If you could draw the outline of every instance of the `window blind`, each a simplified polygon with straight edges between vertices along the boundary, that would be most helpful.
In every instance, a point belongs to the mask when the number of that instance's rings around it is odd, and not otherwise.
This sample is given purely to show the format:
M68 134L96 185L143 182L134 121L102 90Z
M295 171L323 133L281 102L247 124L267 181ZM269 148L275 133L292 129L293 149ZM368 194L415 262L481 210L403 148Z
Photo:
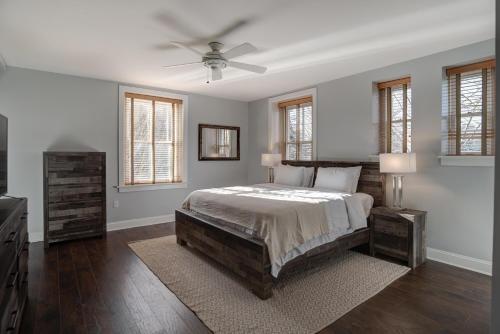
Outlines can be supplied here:
M306 97L304 98L281 102L277 105L280 111L281 135L281 152L284 160L312 160L313 150L313 134L312 105L312 97Z
M411 104L411 79L408 77L376 84L379 92L379 149L380 153L404 153L411 152L412 115Z
M183 131L183 112L181 100L130 93L125 93L125 99L123 148L124 146L124 179L125 185L136 185L168 183L178 183L183 181L183 158L184 154Z
M447 145L443 145L447 155L495 155L495 60L487 61L446 69L447 78L446 86L443 90L443 113L446 118L447 134L445 138Z

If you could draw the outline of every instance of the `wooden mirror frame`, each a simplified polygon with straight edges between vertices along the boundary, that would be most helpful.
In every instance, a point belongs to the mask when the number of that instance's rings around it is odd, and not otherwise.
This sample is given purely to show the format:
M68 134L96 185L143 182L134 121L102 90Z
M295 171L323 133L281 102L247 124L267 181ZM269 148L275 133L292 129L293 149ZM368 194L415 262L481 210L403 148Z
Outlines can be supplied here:
M198 161L215 161L236 160L240 160L240 127L234 126L217 125L209 124L201 124L201 122L198 126ZM216 129L220 129L235 130L237 133L237 157L202 157L202 128Z

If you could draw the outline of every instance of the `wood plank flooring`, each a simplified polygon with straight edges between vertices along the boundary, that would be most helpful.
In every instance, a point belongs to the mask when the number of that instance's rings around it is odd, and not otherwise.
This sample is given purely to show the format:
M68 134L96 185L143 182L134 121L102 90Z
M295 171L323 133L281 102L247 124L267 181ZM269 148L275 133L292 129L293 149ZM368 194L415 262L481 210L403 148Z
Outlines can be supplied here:
M206 333L210 332L191 311L178 300L135 255L126 245L129 241L146 239L173 234L174 228L172 223L110 232L106 239L90 239L53 245L45 251L42 243L30 244L29 273L29 300L20 333ZM490 277L435 262L430 261L395 282L376 296L359 306L320 333L488 333L490 312Z

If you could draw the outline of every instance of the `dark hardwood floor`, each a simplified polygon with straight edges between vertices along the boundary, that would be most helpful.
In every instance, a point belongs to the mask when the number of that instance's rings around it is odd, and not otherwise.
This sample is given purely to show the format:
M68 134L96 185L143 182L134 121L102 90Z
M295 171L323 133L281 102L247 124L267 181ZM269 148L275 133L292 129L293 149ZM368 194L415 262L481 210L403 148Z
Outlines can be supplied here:
M172 234L174 230L172 222L153 226L110 232L106 239L90 239L51 246L48 250L44 250L43 243L30 244L29 273L29 300L21 329L22 333L203 333L209 332L196 316L175 297L135 255L127 246L128 241L152 238ZM320 333L487 333L489 329L490 305L490 277L435 262L429 261L395 282L376 296L359 306Z

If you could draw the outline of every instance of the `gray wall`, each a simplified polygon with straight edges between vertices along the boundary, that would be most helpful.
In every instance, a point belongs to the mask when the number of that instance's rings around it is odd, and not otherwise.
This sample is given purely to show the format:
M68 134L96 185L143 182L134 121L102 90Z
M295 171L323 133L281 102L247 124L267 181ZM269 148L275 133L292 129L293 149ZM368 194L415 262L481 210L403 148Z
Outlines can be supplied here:
M158 216L173 213L190 191L200 188L239 184L247 184L247 173L248 103L189 94L189 139L188 188L124 193L118 193L113 187L118 181L118 83L16 68L9 68L0 78L0 113L9 118L9 195L28 197L30 214L29 229L30 233L43 231L42 152L48 150L89 150L106 151L107 158L108 222L118 221L136 218ZM201 162L197 161L197 123L208 123L241 126L241 161ZM120 208L112 208L114 199L120 200Z
M443 67L475 60L494 55L494 41L490 40L476 44L328 82L317 85L318 126L317 130L318 140L317 146L319 159L367 159L368 155L377 153L377 126L372 115L375 107L373 104L374 82L411 75L412 82L413 134L413 151L417 153L418 173L405 177L405 198L407 207L428 211L428 247L490 261L492 257L493 200L493 167L441 167L437 157L441 152L441 88L443 77L442 73ZM267 150L267 116L268 108L267 99L249 103L249 184L265 181L266 169L260 166L260 154Z

